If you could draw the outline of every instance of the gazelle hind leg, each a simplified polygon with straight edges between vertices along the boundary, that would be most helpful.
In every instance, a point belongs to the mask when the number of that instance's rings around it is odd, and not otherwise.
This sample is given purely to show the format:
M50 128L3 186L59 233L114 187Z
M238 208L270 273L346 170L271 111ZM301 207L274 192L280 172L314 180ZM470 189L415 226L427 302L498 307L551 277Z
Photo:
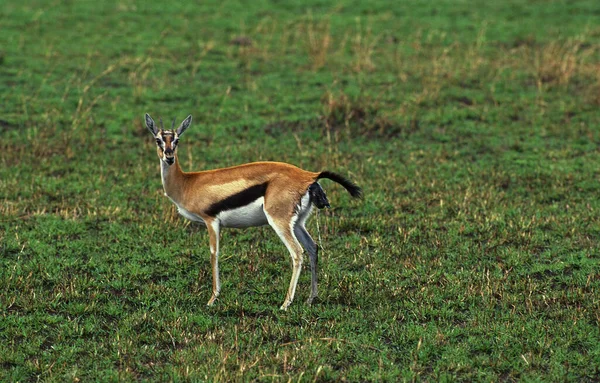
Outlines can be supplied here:
M296 215L292 216L291 220L281 219L276 219L270 215L265 211L268 222L280 238L288 250L290 254L292 262L292 275L286 297L280 309L285 311L293 301L298 280L300 275L303 259L303 250L298 240L294 234L293 229L297 219Z
M309 255L311 270L311 292L306 304L311 304L313 300L317 297L318 291L317 285L318 279L317 275L318 269L318 247L310 235L306 230L304 226L300 225L298 221L294 228L294 232L296 236Z
M207 222L207 227L209 234L210 248L211 256L212 278L212 294L210 299L207 304L208 306L212 306L215 302L220 293L221 285L220 287L219 268L218 262L219 250L219 244L220 226L218 221L216 220L211 222Z
M311 304L314 299L317 295L317 290L318 254L318 246L307 231L305 227L305 223L311 214L313 206L312 202L311 189L309 189L302 199L299 208L299 218L294 226L294 232L297 238L309 255L311 271L311 292L306 304ZM313 186L319 184L315 183Z

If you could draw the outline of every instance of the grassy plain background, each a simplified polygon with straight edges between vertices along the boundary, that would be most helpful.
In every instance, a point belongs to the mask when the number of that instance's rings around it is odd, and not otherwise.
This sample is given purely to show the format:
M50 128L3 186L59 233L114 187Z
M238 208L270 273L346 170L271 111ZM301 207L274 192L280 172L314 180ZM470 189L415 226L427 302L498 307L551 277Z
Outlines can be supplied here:
M600 4L596 1L356 1L153 2L149 1L6 1L0 8L0 210L0 381L258 380L262 381L531 380L596 381L600 376L600 265L598 260L600 169ZM314 217L308 229L322 241L320 300L311 307L305 305L310 273L302 273L296 300L288 312L278 312L292 270L285 249L269 228L224 231L222 254L223 294L215 308L204 307L210 295L209 249L205 229L185 222L162 194L154 143L142 124L145 111L169 121L192 113L195 121L182 140L179 156L185 170L209 169L258 160L286 161L311 170L332 169L348 175L366 189L363 202L352 201L339 187L323 182L334 208Z

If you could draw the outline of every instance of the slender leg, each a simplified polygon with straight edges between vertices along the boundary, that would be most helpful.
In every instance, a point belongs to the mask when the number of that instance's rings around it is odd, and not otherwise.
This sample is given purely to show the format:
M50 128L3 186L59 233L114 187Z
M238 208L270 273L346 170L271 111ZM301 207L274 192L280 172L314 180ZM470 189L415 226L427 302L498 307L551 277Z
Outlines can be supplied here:
M285 311L293 301L302 266L303 258L303 251L302 247L295 236L292 229L297 218L295 215L290 221L284 220L277 220L272 217L265 211L268 221L285 245L289 252L292 260L293 271L286 297L280 309Z
M294 228L294 232L297 238L309 255L311 270L311 293L307 301L307 304L311 304L313 300L317 297L318 291L317 286L318 278L317 280L318 264L318 247L310 235L302 225L301 226L299 221Z
M209 235L211 258L212 275L213 279L212 286L212 295L210 299L207 304L208 306L212 306L219 295L221 287L220 285L219 272L218 260L219 252L219 244L220 226L218 221L216 220L211 222L207 222L207 226Z

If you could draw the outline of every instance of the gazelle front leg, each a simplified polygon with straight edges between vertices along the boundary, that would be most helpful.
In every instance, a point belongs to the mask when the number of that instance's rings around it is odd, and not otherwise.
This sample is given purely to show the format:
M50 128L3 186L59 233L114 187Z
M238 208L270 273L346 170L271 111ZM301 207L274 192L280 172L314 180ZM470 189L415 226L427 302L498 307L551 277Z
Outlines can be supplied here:
M218 220L214 220L210 222L206 222L207 230L208 228L210 247L211 257L212 277L213 281L212 286L212 295L210 299L207 304L208 306L212 306L216 300L219 295L221 287L220 285L219 272L218 260L219 252L219 245L220 225Z

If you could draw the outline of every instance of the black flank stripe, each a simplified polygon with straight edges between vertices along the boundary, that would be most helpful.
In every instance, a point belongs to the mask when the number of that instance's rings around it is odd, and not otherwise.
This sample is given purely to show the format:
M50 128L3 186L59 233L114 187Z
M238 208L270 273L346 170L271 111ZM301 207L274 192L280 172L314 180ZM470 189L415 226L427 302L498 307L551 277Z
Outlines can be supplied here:
M235 209L249 204L259 198L264 196L267 187L267 183L255 185L250 187L213 204L207 209L206 213L210 216L214 217L223 211Z

